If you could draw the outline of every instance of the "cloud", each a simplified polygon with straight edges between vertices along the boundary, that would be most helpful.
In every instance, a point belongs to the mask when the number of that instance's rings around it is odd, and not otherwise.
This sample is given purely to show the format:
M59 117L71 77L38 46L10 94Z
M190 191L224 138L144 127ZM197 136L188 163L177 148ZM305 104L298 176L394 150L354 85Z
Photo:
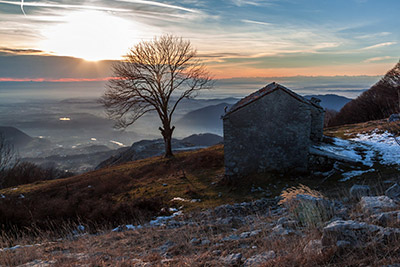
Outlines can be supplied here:
M0 52L3 52L13 54L21 54L25 55L34 54L47 54L49 53L41 50L35 49L20 49L8 48L0 47Z
M23 6L50 8L48 7L57 8L78 9L84 9L97 10L106 11L123 12L127 12L131 10L121 8L103 7L101 6L83 5L59 4L55 3L43 2L25 2L24 1ZM0 0L0 3L12 5L22 6L20 1L8 1Z
M377 32L379 33L374 33L358 36L354 37L357 39L367 39L379 37L387 36L391 34L390 32Z
M388 56L384 56L382 57L375 57L364 60L363 62L368 63L377 62L386 60L390 59L394 59L396 57Z
M251 1L247 0L232 0L233 4L234 4L239 7L248 5L253 6L271 5L273 3L267 2L269 1L255 0Z
M161 2L142 0L119 0L119 1L137 4L140 4L154 6L165 8L178 10L187 12L192 13L200 13L198 10L187 8L181 6L169 4L161 3Z
M368 50L382 47L389 46L397 44L397 42L384 42L386 43L381 43L374 45L362 48L360 49L363 50Z
M265 22L250 20L244 19L240 21L243 21L241 22L253 24L263 25L268 26L273 24Z

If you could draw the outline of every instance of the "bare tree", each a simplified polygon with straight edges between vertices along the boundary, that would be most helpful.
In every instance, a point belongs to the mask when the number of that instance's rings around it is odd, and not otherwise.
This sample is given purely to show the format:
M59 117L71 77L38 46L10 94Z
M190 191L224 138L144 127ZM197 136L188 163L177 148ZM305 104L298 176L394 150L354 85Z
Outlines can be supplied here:
M18 159L14 150L12 146L6 141L5 137L1 134L0 135L0 187L1 189L3 184L6 176L6 172L7 170L12 168L17 164L18 160Z
M181 38L169 35L165 35L150 41L143 41L133 46L123 60L113 65L113 78L109 80L106 91L100 101L104 106L110 118L116 120L115 128L125 128L147 113L153 111L157 112L162 125L159 129L163 137L165 145L165 157L173 157L171 144L172 136L175 127L171 126L172 116L178 105L183 99L195 97L200 90L212 88L212 80L204 65L196 55L196 51L192 46L190 41L186 41Z

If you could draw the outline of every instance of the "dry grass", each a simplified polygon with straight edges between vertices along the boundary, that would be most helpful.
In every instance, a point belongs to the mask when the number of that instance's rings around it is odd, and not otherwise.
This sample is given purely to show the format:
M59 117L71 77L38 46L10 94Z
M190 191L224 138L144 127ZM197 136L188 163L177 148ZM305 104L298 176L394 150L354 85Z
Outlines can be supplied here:
M281 195L281 199L279 202L280 205L289 205L290 208L292 202L296 200L297 200L297 195L306 195L317 198L325 198L323 194L320 192L312 189L307 186L300 184L299 186L291 187L282 191Z
M348 124L339 126L324 128L324 134L328 136L334 137L338 137L344 139L348 139L357 137L357 134L364 134L371 133L375 131L378 133L382 133L387 131L392 134L396 136L400 135L400 123L396 122L388 123L387 118L382 120L368 121L368 122L353 124Z
M287 208L293 217L302 225L309 227L313 227L320 226L326 221L332 217L333 213L332 207L331 207L329 202L327 202L323 194L304 185L300 184L300 185L296 187L292 187L282 191L281 195L281 199L279 202L279 204ZM316 199L319 201L314 201Z
M252 224L246 224L240 227L235 231L230 227L222 225L205 224L201 222L204 218L192 218L195 224L176 229L158 228L145 228L140 230L115 233L110 232L99 235L86 235L74 238L65 238L55 243L47 240L40 246L19 249L14 251L0 252L0 266L15 266L33 261L52 262L57 266L132 266L136 263L150 263L154 266L226 266L221 258L233 253L242 253L244 258L249 258L267 251L273 250L277 257L263 264L263 266L374 266L394 263L398 260L400 247L397 239L385 246L370 246L364 249L356 250L338 251L334 249L327 249L319 253L315 251L307 251L303 249L312 240L321 239L321 232L316 229L302 229L302 235L275 236L271 234L273 225L271 225L277 218L260 214ZM231 241L222 241L223 237L249 231L260 228L260 233L254 236ZM210 244L194 244L190 241L194 238L210 240ZM161 246L170 243L163 251Z

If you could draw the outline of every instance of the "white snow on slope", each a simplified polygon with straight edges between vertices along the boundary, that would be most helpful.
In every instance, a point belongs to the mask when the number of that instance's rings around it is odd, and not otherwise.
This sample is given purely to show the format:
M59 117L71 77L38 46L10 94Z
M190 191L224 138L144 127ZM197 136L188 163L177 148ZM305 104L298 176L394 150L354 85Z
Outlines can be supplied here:
M333 144L323 144L318 146L318 149L340 156L340 157L348 159L349 161L353 161L362 163L367 166L372 167L373 165L372 157L375 155L375 152L370 150L369 146L364 145L363 143L346 140L341 139L337 138L333 138L334 141ZM359 152L363 150L363 153Z
M376 171L371 168L377 162L383 165L396 165L400 168L400 147L389 132L380 133L376 130L371 133L358 134L357 137L347 140L337 138L333 138L333 144L323 144L317 147L320 150L328 152L353 161L360 162L370 169L364 169L354 170L347 172L341 174L343 178L339 181L346 181L354 177L362 175L364 173Z
M377 130L369 134L358 134L356 138L351 139L351 140L359 142L370 147L374 151L378 153L380 159L379 162L385 165L400 165L400 147L390 133L386 131L387 132L381 133L377 133Z

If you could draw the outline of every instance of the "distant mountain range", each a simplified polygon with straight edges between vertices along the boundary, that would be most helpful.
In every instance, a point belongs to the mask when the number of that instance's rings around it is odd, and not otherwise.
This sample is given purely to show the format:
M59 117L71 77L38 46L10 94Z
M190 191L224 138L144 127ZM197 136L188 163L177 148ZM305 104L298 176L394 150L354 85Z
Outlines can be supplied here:
M188 128L196 132L205 132L222 133L222 122L221 117L225 112L225 108L228 108L232 105L224 102L216 105L212 105L208 106L189 112L180 119L175 123L178 128Z
M352 99L337 95L333 94L327 94L325 95L308 95L304 96L305 98L310 99L313 97L317 98L321 100L320 105L325 109L333 110L338 111L345 105L352 100Z
M0 126L0 136L2 136L5 140L5 141L16 148L21 148L25 146L33 140L34 139L25 133L14 127L2 126Z

